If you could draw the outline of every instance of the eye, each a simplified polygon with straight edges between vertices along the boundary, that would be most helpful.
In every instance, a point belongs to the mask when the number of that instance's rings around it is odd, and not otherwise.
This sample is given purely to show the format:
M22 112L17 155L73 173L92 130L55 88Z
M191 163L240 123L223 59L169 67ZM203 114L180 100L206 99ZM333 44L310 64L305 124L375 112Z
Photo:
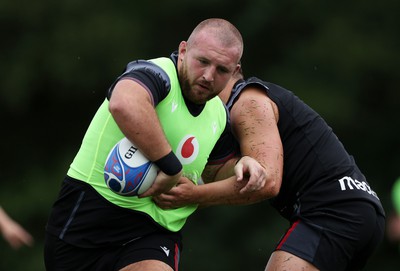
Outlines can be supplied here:
M208 60L204 59L199 59L197 60L201 63L199 64L206 65L210 62Z
M217 69L219 73L224 74L226 74L230 72L229 69L225 68L227 67L219 66Z

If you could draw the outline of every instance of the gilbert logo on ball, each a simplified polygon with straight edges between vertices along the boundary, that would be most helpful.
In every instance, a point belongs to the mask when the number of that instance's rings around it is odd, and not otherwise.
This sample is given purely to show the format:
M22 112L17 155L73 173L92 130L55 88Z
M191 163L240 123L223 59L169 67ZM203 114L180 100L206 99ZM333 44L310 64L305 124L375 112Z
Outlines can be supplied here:
M148 190L153 183L157 175L158 170L157 166L147 159L127 138L124 138L116 144L111 150L106 160L104 171L104 178L107 185L112 191L120 195L127 196L136 196Z

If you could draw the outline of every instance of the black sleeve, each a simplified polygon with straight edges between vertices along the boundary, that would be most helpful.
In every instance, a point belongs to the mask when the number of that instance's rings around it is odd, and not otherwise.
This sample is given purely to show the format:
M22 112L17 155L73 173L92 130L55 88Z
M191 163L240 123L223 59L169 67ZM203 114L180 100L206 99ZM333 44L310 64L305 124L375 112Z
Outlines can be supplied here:
M139 60L128 63L122 75L118 77L108 90L107 94L107 98L110 99L114 88L118 81L122 79L129 78L139 83L149 91L152 96L153 100L155 106L168 95L171 86L169 78L167 74L162 68L151 62L143 60Z
M226 161L240 153L239 145L232 132L229 117L228 110L227 112L228 116L227 120L227 124L221 136L214 147L210 155L208 160L208 164L212 165L216 165L225 163Z

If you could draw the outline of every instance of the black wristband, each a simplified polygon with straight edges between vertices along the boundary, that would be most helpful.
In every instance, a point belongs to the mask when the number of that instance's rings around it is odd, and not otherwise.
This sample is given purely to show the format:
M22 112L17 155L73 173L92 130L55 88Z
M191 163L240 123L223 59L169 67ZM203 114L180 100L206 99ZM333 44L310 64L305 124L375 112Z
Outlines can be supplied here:
M155 161L154 162L161 171L170 176L176 175L178 173L182 170L182 165L179 160L173 152L172 150L171 152L166 155L163 157Z

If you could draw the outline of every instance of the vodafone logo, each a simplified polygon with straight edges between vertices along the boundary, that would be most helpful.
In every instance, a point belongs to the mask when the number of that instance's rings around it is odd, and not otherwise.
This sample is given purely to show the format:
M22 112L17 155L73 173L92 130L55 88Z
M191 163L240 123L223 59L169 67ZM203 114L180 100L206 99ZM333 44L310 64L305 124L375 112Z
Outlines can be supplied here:
M178 146L176 151L176 155L182 164L189 164L193 162L197 157L199 152L199 145L197 140L195 136L191 135L186 135L180 142Z

